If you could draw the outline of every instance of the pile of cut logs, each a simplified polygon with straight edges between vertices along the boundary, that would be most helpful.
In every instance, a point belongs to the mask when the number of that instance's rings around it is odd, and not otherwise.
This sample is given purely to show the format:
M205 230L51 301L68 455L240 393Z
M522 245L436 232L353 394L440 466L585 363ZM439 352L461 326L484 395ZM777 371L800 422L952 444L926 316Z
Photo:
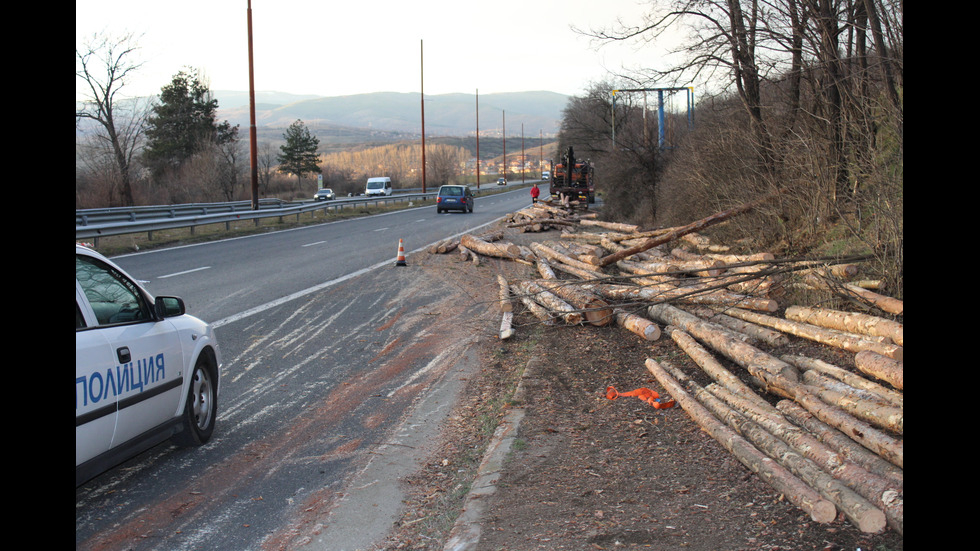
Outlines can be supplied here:
M506 226L524 231L560 230L560 238L523 247L502 240L502 233L462 236L459 240L431 248L434 254L458 250L463 258L478 262L481 256L507 259L533 266L540 277L511 283L498 274L502 340L513 335L514 302L523 304L532 315L545 324L617 324L648 341L667 335L714 381L703 387L670 362L648 358L645 367L696 422L739 460L819 523L832 522L840 513L865 532L880 532L888 526L903 534L903 350L902 301L875 292L873 283L846 282L858 272L854 263L778 260L768 254L731 256L699 235L698 231L750 210L758 201L679 227L646 232L629 225L601 222L589 213L540 202L511 215ZM866 313L788 305L782 317L774 315L789 283L822 288L862 303ZM792 335L853 353L853 366L835 366L818 359L792 355L774 356L765 350L786 344ZM750 384L728 369L715 355L727 358Z

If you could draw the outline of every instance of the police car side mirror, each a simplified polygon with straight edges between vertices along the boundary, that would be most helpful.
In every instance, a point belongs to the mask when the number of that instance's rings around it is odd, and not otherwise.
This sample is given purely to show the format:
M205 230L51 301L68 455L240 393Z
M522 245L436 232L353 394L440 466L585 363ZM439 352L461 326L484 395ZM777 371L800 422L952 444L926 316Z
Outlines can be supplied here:
M185 314L185 306L183 300L177 297L161 296L155 298L154 308L159 318L179 316Z

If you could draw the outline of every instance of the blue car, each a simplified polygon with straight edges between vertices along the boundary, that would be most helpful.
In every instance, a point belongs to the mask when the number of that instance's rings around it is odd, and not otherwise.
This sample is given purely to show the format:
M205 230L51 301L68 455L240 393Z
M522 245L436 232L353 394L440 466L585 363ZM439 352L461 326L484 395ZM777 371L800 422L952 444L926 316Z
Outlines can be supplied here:
M436 201L437 213L450 210L460 210L464 212L473 212L474 206L474 195L468 186L462 185L444 185L439 188L438 195Z

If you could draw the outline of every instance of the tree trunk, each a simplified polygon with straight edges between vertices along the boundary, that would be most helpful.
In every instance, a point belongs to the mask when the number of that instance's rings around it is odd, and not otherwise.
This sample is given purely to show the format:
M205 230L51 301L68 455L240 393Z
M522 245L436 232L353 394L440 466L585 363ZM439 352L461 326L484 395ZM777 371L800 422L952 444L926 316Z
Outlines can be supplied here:
M840 311L820 308L812 308L797 306L791 306L786 309L785 318L820 326L863 335L887 337L900 346L904 344L903 325L897 322L878 317L860 313Z
M712 356L708 350L703 347L692 337L687 333L673 326L667 326L666 332L696 364L723 387L748 399L753 401L757 406L772 409L772 407L760 397L747 385L734 375Z
M606 266L632 255L674 240L684 235L699 231L705 228L719 223L772 201L780 192L729 210L717 213L687 225L679 227L668 233L657 237L650 238L641 244L609 255L602 259L601 265Z
M499 333L499 339L504 340L512 336L514 332L512 328L513 312L509 311L503 312L501 325Z
M513 306L510 299L509 286L508 282L502 275L498 274L497 279L499 287L499 302L501 310L503 313L512 312Z
M527 296L524 296L523 291L519 286L511 285L511 292L518 297L525 306L531 312L533 316L546 325L555 325L556 323L555 317L546 309L538 303Z
M825 402L838 407L856 417L877 426L898 434L903 434L904 419L903 410L868 400L863 400L851 394L816 384L813 375L809 371L804 374L804 381L807 385L810 392L816 395Z
M903 380L904 362L870 351L862 351L855 355L855 364L858 369L863 372L886 382L898 389L903 389Z
M899 315L903 314L904 304L902 300L897 299L876 293L852 284L834 282L826 279L812 276L807 276L806 281L816 287L832 291L842 296L856 299L871 305L889 313Z
M782 359L804 370L810 370L830 376L855 389L871 394L879 401L903 409L903 394L892 390L847 370L818 359L792 355L782 355Z
M532 250L538 255L548 259L584 270L597 271L598 267L592 264L578 260L567 255L561 253L548 246L536 242L531 244Z
M669 305L659 304L648 308L651 318L665 324L676 325L745 368L765 385L766 389L779 395L793 399L823 421L835 427L897 466L903 466L903 446L901 442L838 408L828 405L812 393L806 386L799 383L799 376L794 366L760 351L736 339L719 326L705 322L694 316Z
M710 322L718 324L766 343L767 345L775 347L782 346L789 344L790 340L788 336L780 332L732 317L708 307L692 305L686 305L681 308Z
M800 380L795 367L739 340L728 330L718 325L710 323L668 304L658 304L648 307L648 313L652 319L666 325L673 325L685 331L715 350L745 368L764 383L775 377L793 382ZM768 373L770 377L760 377L760 372Z
M655 360L648 358L645 363L647 368L670 395L701 428L724 447L749 469L786 497L789 501L809 514L813 521L823 523L832 522L836 517L836 506L800 480L784 467L774 462L750 443L716 418L703 406L686 392Z
M469 234L463 234L460 239L460 244L471 251L487 256L509 259L513 259L520 258L520 249L516 245L509 243L492 243L478 237L473 236Z
M616 223L585 219L579 221L579 224L586 226L595 226L626 233L636 232L638 230L638 226L630 224Z
M661 335L661 331L658 325L651 321L638 315L627 312L620 308L614 308L615 319L619 325L649 341L658 340Z
M518 285L524 295L537 302L547 309L555 313L559 316L568 324L574 325L582 322L583 318L582 314L569 304L534 282L528 281L524 281L518 284Z
M865 350L870 350L894 359L901 360L903 356L903 347L893 344L876 342L856 336L804 323L764 315L737 308L725 309L726 314L748 321L773 328L793 335L853 352L859 352Z
M853 522L864 532L877 533L885 527L886 519L884 513L865 498L843 483L822 470L813 462L755 422L750 420L718 398L691 381L681 371L664 366L678 382L684 384L714 416L724 421L739 434L746 438L765 454L786 467L809 486L831 501Z
M570 283L555 279L543 279L536 281L540 286L548 290L582 312L586 322L594 326L604 326L612 323L615 319L612 308L605 302L586 289L574 286Z
M888 479L901 491L904 485L904 474L903 470L857 442L831 425L825 423L801 406L791 400L781 400L775 407L792 422L813 434L822 442L830 446L847 459L856 463L866 470L877 475Z
M826 472L865 498L884 513L890 526L903 534L904 514L903 500L901 496L902 486L887 478L870 472L854 462L849 461L834 449L819 441L816 437L786 420L778 411L767 403L765 408L760 408L743 396L734 393L716 384L706 386L706 391L722 400L734 409L760 425L763 429L785 442L798 453L813 462Z

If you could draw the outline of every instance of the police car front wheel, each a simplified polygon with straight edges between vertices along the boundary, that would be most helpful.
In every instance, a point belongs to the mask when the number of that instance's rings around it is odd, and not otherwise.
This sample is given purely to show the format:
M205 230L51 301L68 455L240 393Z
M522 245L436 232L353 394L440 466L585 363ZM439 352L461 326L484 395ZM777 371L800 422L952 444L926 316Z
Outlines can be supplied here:
M198 360L193 372L190 387L185 405L183 424L183 429L176 437L177 443L184 446L196 446L206 443L210 438L214 430L216 418L217 394L215 369L203 355Z

